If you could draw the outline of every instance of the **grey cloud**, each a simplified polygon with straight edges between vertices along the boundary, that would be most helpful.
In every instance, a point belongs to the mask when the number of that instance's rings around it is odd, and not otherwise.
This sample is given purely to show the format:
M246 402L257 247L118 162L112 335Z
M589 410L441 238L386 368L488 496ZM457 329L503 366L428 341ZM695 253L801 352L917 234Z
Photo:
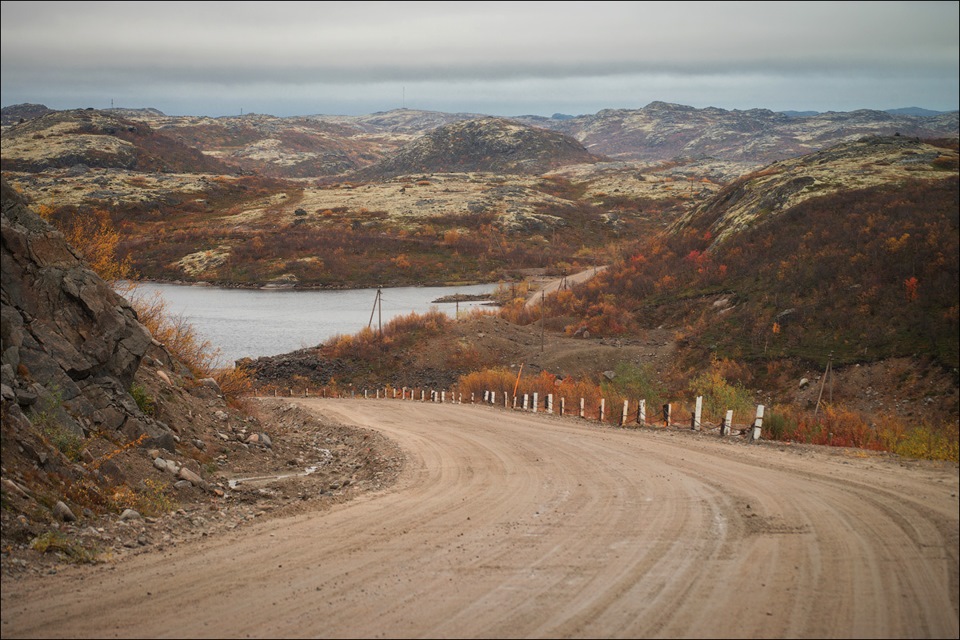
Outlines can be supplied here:
M271 85L289 93L329 85L362 94L362 88L393 83L487 83L483 98L498 90L520 92L502 99L526 104L528 99L513 81L538 82L543 86L612 86L618 78L672 77L691 84L715 77L714 90L730 77L784 78L811 88L814 78L856 78L893 92L896 83L924 78L940 85L940 102L956 104L958 66L958 4L954 2L754 3L719 2L451 3L419 2L325 3L280 2L266 3L114 3L4 2L0 45L4 99L33 87L61 87L64 94L87 89L120 92L142 85L202 91L204 87L226 87L238 93L247 85Z

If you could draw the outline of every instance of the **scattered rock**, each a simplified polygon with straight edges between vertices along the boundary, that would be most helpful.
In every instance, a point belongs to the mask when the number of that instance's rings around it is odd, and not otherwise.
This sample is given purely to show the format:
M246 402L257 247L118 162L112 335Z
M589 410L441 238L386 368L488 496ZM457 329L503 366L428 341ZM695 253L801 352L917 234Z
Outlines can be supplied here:
M204 487L204 482L200 476L185 467L181 467L178 473L178 477L191 483L196 486L200 487Z
M63 501L58 501L53 509L53 515L64 522L74 522L78 519L68 506Z
M222 395L222 391L218 383L212 378L201 378L198 382L202 385L215 392L218 396Z

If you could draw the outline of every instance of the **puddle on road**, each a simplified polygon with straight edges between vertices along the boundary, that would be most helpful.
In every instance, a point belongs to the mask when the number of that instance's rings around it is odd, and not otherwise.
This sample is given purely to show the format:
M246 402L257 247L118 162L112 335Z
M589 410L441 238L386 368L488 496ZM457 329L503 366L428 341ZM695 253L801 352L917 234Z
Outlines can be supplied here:
M251 483L268 483L287 479L307 476L313 474L332 460L332 452L326 449L317 450L322 454L324 459L309 466L305 467L302 471L289 473L266 475L232 479L228 481L228 485L231 490L241 485Z

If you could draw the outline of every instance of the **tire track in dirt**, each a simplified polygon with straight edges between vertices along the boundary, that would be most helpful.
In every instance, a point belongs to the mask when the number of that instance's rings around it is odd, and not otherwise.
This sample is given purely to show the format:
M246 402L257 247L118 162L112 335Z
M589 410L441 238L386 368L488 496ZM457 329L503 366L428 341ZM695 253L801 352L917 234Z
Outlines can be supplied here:
M64 635L173 636L476 637L878 636L957 637L957 466L900 466L896 460L774 445L751 446L705 434L660 430L620 430L580 421L483 407L361 400L303 400L302 405L333 419L379 430L402 446L408 461L396 486L316 514L267 521L204 543L179 546L170 553L134 557L115 566L76 569L56 578L3 585L3 637Z

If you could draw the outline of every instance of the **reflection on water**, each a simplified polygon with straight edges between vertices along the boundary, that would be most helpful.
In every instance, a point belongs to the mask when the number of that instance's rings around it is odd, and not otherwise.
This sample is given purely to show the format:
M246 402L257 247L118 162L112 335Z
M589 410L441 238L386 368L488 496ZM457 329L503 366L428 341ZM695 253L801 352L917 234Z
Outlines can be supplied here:
M138 286L138 294L149 298L156 291L161 292L171 314L182 315L192 325L199 335L221 351L222 364L231 364L239 358L279 354L317 345L338 334L354 334L370 322L376 296L376 289L329 291L227 289L152 283L143 283ZM434 299L458 293L469 294L490 293L496 288L495 284L455 287L412 287L383 289L381 305L383 323L396 316L436 308L452 316L455 312L455 304L431 304ZM461 312L483 303L461 302L459 306ZM378 320L377 314L373 314L374 327Z

